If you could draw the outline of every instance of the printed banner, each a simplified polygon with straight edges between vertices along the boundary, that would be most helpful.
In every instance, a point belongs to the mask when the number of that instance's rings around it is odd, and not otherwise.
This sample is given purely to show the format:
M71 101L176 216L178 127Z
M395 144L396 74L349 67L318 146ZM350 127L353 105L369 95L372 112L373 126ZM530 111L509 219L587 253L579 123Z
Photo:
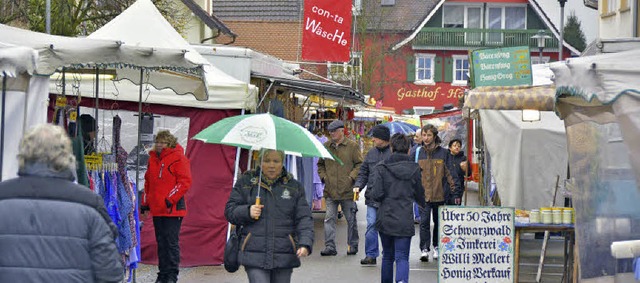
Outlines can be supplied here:
M352 17L351 12L352 2L345 0L306 0L304 12L302 36L302 59L308 61L317 61L346 62L350 60L351 28Z
M529 48L528 46L478 50L471 53L471 65L472 75L471 77L474 87L487 86L505 86L528 85L532 85L532 75Z
M440 206L439 211L439 243L438 247L440 254L438 269L439 282L514 282L514 208L494 207L472 207Z

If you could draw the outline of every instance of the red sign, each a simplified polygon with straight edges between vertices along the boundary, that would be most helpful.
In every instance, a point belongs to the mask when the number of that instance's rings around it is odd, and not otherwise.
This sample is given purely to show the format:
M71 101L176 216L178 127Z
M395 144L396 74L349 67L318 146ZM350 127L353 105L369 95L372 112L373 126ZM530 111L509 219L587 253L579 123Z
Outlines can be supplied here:
M346 62L350 60L351 30L351 12L352 2L344 0L306 0L304 14L302 36L302 59L309 61L317 61Z

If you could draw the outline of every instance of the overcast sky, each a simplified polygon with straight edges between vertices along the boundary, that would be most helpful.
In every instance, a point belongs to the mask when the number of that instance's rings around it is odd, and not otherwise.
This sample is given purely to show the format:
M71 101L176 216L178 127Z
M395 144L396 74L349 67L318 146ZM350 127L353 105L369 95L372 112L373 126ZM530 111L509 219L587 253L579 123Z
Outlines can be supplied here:
M584 5L582 0L568 0L565 6L565 26L571 11L575 11L576 16L580 19L581 26L586 38L586 43L587 45L597 38L598 34L598 12L585 6ZM558 0L537 0L547 15L553 22L555 26L559 28L560 24L560 6Z

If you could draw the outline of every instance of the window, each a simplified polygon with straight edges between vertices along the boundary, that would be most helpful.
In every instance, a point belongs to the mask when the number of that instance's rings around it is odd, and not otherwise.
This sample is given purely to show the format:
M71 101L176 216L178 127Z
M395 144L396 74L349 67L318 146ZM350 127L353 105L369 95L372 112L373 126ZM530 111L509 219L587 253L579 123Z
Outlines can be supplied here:
M435 55L431 54L418 54L415 61L416 63L416 83L431 84L435 83L434 79L435 67Z
M453 76L452 85L467 85L469 70L469 63L468 56L460 55L453 55Z
M443 28L464 28L464 6L458 6L460 5L452 6L454 5L443 6Z
M526 29L526 12L525 7L505 7L505 29Z
M487 8L487 29L526 29L526 6L511 6L501 7L496 6ZM502 44L503 40L503 32L497 33L488 33L488 43Z

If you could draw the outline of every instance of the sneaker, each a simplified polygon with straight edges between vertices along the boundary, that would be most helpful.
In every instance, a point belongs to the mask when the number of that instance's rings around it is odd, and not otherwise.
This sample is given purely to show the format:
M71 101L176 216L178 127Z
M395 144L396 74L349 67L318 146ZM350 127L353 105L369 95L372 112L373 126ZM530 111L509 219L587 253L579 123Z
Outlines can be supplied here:
M429 260L429 251L427 249L423 249L421 255L420 260L423 262L428 262Z
M349 246L348 247L347 255L355 255L358 253L358 249L357 247L353 247Z
M439 255L438 250L436 247L433 252L433 259L436 260L437 260Z
M361 265L376 265L376 258L370 257L366 256L368 257L366 257L360 261Z
M322 252L321 250L320 255L323 256L335 256L337 255L337 251L328 247L326 247Z

